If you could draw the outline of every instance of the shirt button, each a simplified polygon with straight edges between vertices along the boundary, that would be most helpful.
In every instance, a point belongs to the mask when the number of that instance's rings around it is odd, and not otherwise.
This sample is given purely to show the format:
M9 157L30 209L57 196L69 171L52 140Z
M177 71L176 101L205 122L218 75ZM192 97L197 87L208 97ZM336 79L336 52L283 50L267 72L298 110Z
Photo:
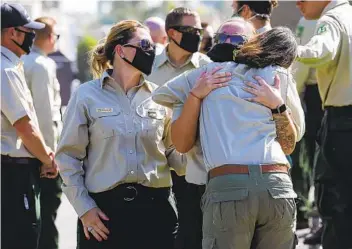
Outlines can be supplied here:
M134 171L133 170L129 173L134 174Z
M130 150L129 153L132 154L133 154L133 150Z

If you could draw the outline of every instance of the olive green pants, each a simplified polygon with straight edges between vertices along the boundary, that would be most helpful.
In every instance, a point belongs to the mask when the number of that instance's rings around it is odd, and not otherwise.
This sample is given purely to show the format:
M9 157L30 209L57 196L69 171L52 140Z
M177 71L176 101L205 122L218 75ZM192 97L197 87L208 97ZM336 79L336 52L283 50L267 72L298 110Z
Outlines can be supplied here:
M203 249L290 249L295 248L296 242L295 230L296 212L296 208L295 201L296 195L292 187L292 183L289 175L281 173L268 173L262 174L259 167L255 165L250 167L250 174L238 174L215 177L208 182L206 190L202 200L203 218Z

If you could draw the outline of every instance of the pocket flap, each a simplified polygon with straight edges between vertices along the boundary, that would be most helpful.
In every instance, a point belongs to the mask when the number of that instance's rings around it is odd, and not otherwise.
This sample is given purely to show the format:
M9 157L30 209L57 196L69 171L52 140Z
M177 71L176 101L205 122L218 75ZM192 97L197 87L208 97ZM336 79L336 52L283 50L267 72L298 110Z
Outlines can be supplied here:
M212 202L217 202L232 201L236 201L246 199L248 196L248 188L227 188L229 189L222 190L218 192L213 192L209 194L209 198L210 197Z
M121 110L116 109L112 108L95 108L95 110L93 110L92 116L95 118L99 118L113 116L117 116L121 114Z
M297 195L292 188L284 187L269 187L268 190L273 199L290 198L297 198Z
M137 114L140 116L144 118L150 118L155 119L162 120L165 118L166 114L166 110L164 109L151 108L147 108L141 105L137 107Z

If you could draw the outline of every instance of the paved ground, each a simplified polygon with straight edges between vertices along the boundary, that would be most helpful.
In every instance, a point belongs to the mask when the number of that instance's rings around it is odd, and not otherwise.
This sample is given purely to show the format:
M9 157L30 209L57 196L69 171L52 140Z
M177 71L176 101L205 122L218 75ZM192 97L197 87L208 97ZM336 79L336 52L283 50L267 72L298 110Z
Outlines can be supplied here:
M56 223L58 227L60 236L59 241L59 249L76 249L76 233L77 219L77 215L65 196L63 194L62 203L58 211L58 215ZM302 244L302 237L310 231L306 229L307 230L302 230L298 231L298 236L300 239L300 243L297 249L321 249L318 247L312 247L310 248Z

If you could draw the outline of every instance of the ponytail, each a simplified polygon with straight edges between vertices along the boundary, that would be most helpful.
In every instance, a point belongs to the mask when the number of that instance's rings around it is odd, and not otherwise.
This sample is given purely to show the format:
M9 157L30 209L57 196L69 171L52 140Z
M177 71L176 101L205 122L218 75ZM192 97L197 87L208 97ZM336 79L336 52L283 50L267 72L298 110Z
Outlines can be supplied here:
M104 71L108 69L110 65L109 63L109 59L107 57L105 53L105 44L103 43L98 45L91 51L90 52L89 58L90 70L94 78L100 78L104 72Z

